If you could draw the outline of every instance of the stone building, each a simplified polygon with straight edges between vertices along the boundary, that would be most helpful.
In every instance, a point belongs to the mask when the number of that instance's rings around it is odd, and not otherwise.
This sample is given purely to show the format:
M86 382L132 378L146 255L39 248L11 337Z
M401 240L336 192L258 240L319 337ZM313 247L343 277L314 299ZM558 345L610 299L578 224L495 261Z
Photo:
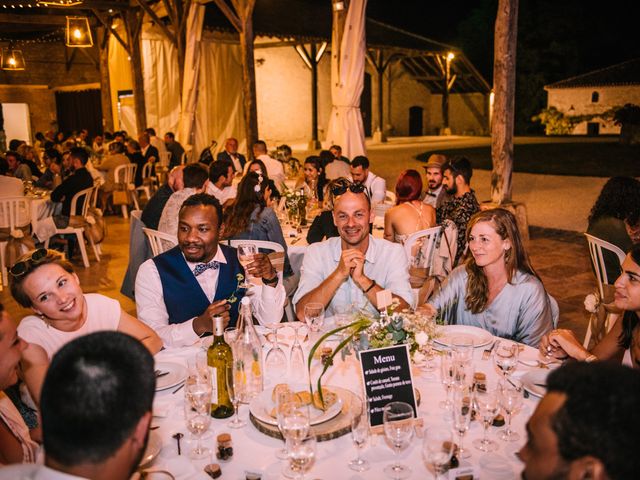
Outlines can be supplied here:
M628 61L567 79L545 86L548 96L547 106L556 108L563 113L569 116L599 114L605 112L615 107L621 107L628 103L640 105L640 58ZM620 134L620 126L614 125L613 121L598 118L594 118L577 125L573 131L573 135L585 135Z

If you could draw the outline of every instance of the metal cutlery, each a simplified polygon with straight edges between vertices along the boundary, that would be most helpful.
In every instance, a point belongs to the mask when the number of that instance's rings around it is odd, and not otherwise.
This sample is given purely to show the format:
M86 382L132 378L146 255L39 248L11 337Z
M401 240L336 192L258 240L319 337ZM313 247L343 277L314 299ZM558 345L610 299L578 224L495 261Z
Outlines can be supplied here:
M485 361L489 359L494 348L497 342L498 341L494 340L489 348L485 349L483 352L482 356L482 360L486 360Z

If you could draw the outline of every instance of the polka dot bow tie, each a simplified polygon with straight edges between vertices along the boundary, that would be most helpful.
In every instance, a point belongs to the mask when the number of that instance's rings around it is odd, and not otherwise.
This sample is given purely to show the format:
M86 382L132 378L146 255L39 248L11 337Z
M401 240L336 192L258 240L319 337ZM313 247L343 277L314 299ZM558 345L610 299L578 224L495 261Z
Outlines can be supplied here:
M193 272L196 277L203 273L207 270L210 269L217 270L219 267L219 262L215 261L212 261L208 263L197 264Z

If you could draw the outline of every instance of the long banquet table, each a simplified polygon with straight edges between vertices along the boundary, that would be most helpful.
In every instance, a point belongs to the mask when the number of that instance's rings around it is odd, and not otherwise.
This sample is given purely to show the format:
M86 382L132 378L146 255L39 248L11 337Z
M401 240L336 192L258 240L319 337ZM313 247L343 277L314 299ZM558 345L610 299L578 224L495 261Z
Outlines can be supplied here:
M155 393L153 425L159 427L153 432L163 443L160 453L148 469L169 471L178 479L208 479L202 468L208 463L217 463L221 465L223 479L245 479L245 471L260 472L264 480L283 478L281 472L284 462L276 458L275 451L283 446L283 442L267 436L256 429L249 419L249 408L245 405L240 406L240 415L248 424L242 429L229 429L226 424L232 419L213 419L208 432L202 440L205 445L215 451L216 436L224 431L231 434L235 453L230 461L222 462L214 457L206 461L193 461L188 458L189 435L184 422L183 406L184 394L183 389L174 394L172 388ZM355 458L356 451L349 434L333 440L318 442L316 460L310 471L304 477L308 479L384 479L383 468L394 460L394 454L382 435L372 436L369 444L363 451L363 455L371 464L371 469L361 474L348 469L348 461ZM461 466L472 465L478 469L474 478L491 479L519 478L522 465L515 454L526 441L525 424L535 408L538 400L534 395L524 399L523 406L513 419L513 429L520 434L520 441L507 443L498 438L499 428L491 427L488 435L500 445L496 452L484 453L472 447L472 441L482 436L483 429L479 421L473 421L463 443L471 452L471 458L461 461ZM421 402L418 411L426 426L451 424L438 404L445 397L445 391L440 381L438 360L437 367L433 372L424 372L414 366L414 386L420 390ZM323 385L343 387L362 396L362 384L358 360L352 354L342 361L337 354L335 362L323 379ZM413 472L410 478L421 479L434 478L424 463L421 454L422 440L414 436L411 445L400 456L401 461L410 466ZM186 364L186 360L195 356L202 346L195 346L165 350L156 355L156 361ZM483 348L476 348L474 353L475 371L485 373L491 385L500 378L492 363L481 359ZM293 329L284 326L281 337L291 346L293 336ZM178 455L176 441L171 437L178 432L183 433L182 454ZM516 378L535 368L520 364L512 376ZM526 345L521 354L534 359L538 352ZM286 382L292 376L287 372L280 372L278 383ZM307 351L312 344L305 342L302 347ZM306 327L302 327L300 337L304 335ZM271 389L273 385L265 385L265 389ZM484 467L498 469L488 471Z

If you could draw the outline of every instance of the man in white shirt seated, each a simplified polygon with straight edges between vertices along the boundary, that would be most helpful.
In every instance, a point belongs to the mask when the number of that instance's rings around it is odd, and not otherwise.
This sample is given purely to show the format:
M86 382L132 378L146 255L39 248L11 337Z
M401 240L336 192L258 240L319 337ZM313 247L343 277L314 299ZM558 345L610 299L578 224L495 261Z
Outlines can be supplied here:
M236 198L237 192L237 188L233 184L234 172L234 168L230 161L224 160L218 160L212 163L209 168L209 182L206 190L208 194L215 196L223 207L230 203Z
M208 184L208 172L205 166L199 163L194 163L186 166L183 171L183 180L184 188L171 194L163 209L158 226L158 231L172 235L177 235L178 227L178 213L184 201L189 197L195 194L205 192Z
M44 464L17 464L0 468L0 480L70 480L93 479L128 480L137 468L146 448L152 416L152 406L155 390L154 359L145 347L132 337L118 332L96 332L73 340L55 354L48 369L42 392L41 415L45 456Z
M149 136L149 143L157 149L159 156L156 160L163 164L162 162L166 161L165 167L169 165L169 160L167 155L168 151L166 146L163 140L158 137L154 128L148 128L144 130Z
M304 318L304 307L309 303L322 303L331 315L336 307L353 305L354 308L363 308L374 314L377 310L377 293L384 289L389 290L398 302L400 311L413 304L413 295L409 281L407 258L401 245L384 240L375 238L369 234L369 224L372 218L371 204L363 185L352 183L346 179L331 188L334 198L333 219L340 236L310 245L304 255L299 286L293 300L298 318Z
M363 156L356 156L351 163L350 171L353 182L358 184L362 184L366 187L371 203L376 204L384 203L386 192L386 181L369 170L369 159Z
M282 163L277 160L270 157L267 152L267 147L265 142L259 139L253 146L254 157L263 162L267 170L267 175L269 179L273 180L278 190L281 190L285 179L284 167Z
M176 347L194 344L200 336L212 332L212 317L222 315L231 327L236 325L238 314L238 306L246 291L237 287L246 274L262 279L262 285L252 286L251 304L254 315L260 323L276 323L281 320L286 296L285 291L267 255L260 253L255 255L253 261L243 269L238 260L236 248L217 244L222 212L221 206L215 197L205 194L198 194L186 199L179 212L178 245L142 264L136 277L135 294L138 318L153 328L163 340L165 347Z

